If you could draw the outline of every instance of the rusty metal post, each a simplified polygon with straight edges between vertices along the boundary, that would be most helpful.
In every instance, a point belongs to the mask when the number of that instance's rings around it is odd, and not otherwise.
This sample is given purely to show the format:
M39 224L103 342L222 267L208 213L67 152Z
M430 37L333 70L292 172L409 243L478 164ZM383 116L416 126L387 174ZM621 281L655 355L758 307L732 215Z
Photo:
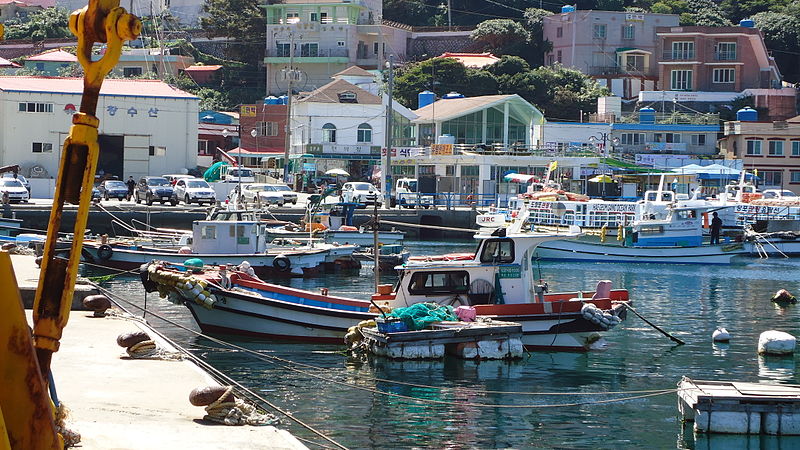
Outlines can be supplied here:
M49 223L40 278L33 309L34 325L34 343L41 372L46 381L52 354L58 350L62 331L68 320L91 200L91 193L99 151L97 139L99 119L95 116L99 94L104 78L118 62L123 42L137 37L141 29L141 23L138 18L119 7L119 0L90 0L88 5L70 15L69 28L78 38L77 57L84 69L84 88L79 113L73 115L71 131L64 144ZM75 219L74 236L68 258L55 258L55 249L65 203L78 204L79 208ZM91 49L95 42L108 44L105 55L98 61L91 61Z

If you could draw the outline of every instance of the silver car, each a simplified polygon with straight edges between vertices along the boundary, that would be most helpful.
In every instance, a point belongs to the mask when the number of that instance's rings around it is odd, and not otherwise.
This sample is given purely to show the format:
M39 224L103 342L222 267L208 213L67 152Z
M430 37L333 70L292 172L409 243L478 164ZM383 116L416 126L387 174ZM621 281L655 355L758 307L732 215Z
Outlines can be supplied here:
M0 198L1 198L10 202L27 202L30 197L28 190L25 187L22 182L17 179L4 177L0 179Z
M206 203L213 204L216 200L216 194L213 188L203 179L191 178L182 178L177 180L174 189L176 197L178 201L184 201L187 205L193 202L200 204Z
M288 185L282 184L269 184L268 186L272 187L276 191L282 194L284 199L284 203L290 203L296 206L298 199L297 193L292 190Z
M285 202L282 192L275 189L272 185L264 183L250 183L242 186L242 196L244 201L266 205L274 205L283 206Z

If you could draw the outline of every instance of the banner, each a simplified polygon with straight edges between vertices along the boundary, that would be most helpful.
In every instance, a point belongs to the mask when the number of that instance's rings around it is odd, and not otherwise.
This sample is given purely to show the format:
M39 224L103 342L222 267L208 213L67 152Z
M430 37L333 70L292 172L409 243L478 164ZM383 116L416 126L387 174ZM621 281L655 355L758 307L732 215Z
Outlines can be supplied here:
M431 144L431 155L453 155L453 144Z

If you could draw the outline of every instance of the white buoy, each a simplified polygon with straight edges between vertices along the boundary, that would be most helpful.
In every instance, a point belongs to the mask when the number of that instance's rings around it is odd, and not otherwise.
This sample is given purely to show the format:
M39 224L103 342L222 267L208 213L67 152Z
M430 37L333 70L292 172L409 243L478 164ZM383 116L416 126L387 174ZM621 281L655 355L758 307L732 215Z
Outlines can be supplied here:
M729 332L723 327L719 327L712 333L712 341L717 342L729 342L731 337Z
M762 332L758 342L758 354L775 355L786 355L791 354L794 352L796 345L796 338L789 333L773 330Z

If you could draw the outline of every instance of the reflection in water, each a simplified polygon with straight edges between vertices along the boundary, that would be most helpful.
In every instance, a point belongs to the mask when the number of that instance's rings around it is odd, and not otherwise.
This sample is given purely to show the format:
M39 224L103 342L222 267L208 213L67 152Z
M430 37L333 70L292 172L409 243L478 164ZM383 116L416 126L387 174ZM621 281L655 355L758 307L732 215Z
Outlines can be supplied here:
M687 342L680 347L633 316L606 336L608 348L586 354L537 352L518 362L426 361L359 360L346 357L339 346L304 345L226 337L243 346L273 356L319 368L288 370L286 363L259 360L240 352L221 351L217 345L150 318L151 323L180 343L203 355L210 363L347 446L355 448L394 448L420 446L439 448L543 447L740 448L800 448L800 441L793 438L722 436L692 436L691 424L685 432L678 421L675 394L600 405L536 408L529 405L555 405L617 398L600 392L674 388L682 375L698 379L798 383L793 358L773 360L755 357L758 334L769 329L798 330L798 307L774 309L768 297L779 288L800 292L799 262L771 260L750 265L730 266L670 266L623 264L540 262L542 271L553 290L594 289L598 279L610 279L615 287L628 288L637 310L663 328ZM316 279L279 280L294 287L315 290L325 286L337 295L366 298L372 289L371 269L365 265L357 276L332 276ZM149 295L148 307L196 330L186 309ZM438 254L474 250L473 242L444 245L428 242L408 245L413 255ZM116 278L108 283L113 291L139 302L144 293L135 278ZM708 344L716 327L725 326L735 338L728 344ZM313 435L285 420L283 425L298 436L316 440ZM516 409L464 406L463 402L524 406ZM420 388L379 381L375 377L430 386ZM569 396L523 395L538 392L576 393ZM382 395L377 391L417 397L420 401ZM384 273L382 282L392 283L395 279L391 273ZM372 390L354 390L353 385Z

